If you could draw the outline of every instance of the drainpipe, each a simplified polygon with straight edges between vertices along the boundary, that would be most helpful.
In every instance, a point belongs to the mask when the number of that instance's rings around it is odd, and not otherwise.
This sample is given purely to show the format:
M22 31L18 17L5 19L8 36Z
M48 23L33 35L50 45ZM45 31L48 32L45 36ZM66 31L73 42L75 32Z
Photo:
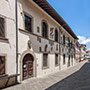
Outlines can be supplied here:
M16 22L16 74L18 74L18 24L17 11L17 0L15 0L15 10ZM17 77L16 79L16 83L18 81Z

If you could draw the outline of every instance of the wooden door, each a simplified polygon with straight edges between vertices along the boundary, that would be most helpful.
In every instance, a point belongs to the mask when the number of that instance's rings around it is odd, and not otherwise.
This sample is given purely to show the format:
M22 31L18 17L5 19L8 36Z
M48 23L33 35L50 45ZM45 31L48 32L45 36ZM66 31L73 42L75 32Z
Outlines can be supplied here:
M27 79L28 78L33 77L33 56L29 54L28 54L24 57L23 62L23 80Z

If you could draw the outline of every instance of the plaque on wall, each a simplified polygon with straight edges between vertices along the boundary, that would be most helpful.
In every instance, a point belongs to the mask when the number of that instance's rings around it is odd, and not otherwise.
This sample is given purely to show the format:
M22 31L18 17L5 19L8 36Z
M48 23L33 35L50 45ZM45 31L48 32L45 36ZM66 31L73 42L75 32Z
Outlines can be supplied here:
M28 41L28 46L30 50L31 48L32 43L29 39Z
M38 40L41 44L41 38L39 37L37 37L37 42Z
M50 40L49 39L49 43L51 46L54 45L54 42Z

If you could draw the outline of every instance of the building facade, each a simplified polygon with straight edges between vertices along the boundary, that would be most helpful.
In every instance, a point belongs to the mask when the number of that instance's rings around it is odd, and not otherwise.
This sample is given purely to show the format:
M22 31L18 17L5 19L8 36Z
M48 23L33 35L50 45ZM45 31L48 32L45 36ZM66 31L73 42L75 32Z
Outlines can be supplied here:
M90 59L90 50L88 50L89 51L86 51L85 59L86 57L86 59Z
M8 86L6 83L8 79L9 76L15 75L16 73L16 23L15 8L15 1L13 0L3 0L1 1L0 2L0 88L4 87L5 85ZM15 78L12 78L10 82L7 84L12 85L10 84L15 82ZM7 78L3 78L3 77L7 77Z
M0 11L0 56L0 63L1 65L4 64L4 67L0 73L1 76L6 75L15 75L20 74L19 78L18 76L18 81L22 81L29 78L36 77L42 77L49 74L57 72L60 70L63 70L73 66L77 63L77 61L75 57L75 44L78 38L76 36L68 25L62 18L51 6L46 0L17 0L17 9L15 6L15 1L13 0L6 1L4 0L0 6L1 7L3 7L3 11L1 8ZM2 63L2 60L6 61L4 62L6 63ZM5 28L3 29L1 28L5 26ZM12 80L12 83L16 81ZM6 24L1 24L4 23Z
M77 40L75 43L75 58L77 63L80 62L81 55L80 46L79 42Z
M24 80L30 77L41 77L49 74L54 73L60 70L62 70L74 65L75 63L75 40L77 40L77 38L73 32L71 31L72 32L67 31L68 29L71 30L70 28L56 12L48 3L46 0L43 1L39 0L18 0L18 55L18 64L19 64L18 68L20 76L20 81ZM58 19L57 17L58 15Z
M81 54L80 58L81 56L81 61L85 60L86 50L86 45L85 44L81 44L80 47Z

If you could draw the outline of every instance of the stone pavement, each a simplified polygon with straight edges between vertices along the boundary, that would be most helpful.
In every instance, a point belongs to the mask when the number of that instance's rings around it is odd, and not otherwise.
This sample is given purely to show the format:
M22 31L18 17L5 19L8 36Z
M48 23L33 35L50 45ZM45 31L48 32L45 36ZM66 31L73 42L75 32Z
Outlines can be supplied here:
M63 70L59 72L49 75L45 77L39 78L34 78L26 80L23 82L21 83L23 84L19 84L15 86L13 86L2 90L90 90L90 63L83 61L85 62L82 62L75 66L67 69L68 70Z

